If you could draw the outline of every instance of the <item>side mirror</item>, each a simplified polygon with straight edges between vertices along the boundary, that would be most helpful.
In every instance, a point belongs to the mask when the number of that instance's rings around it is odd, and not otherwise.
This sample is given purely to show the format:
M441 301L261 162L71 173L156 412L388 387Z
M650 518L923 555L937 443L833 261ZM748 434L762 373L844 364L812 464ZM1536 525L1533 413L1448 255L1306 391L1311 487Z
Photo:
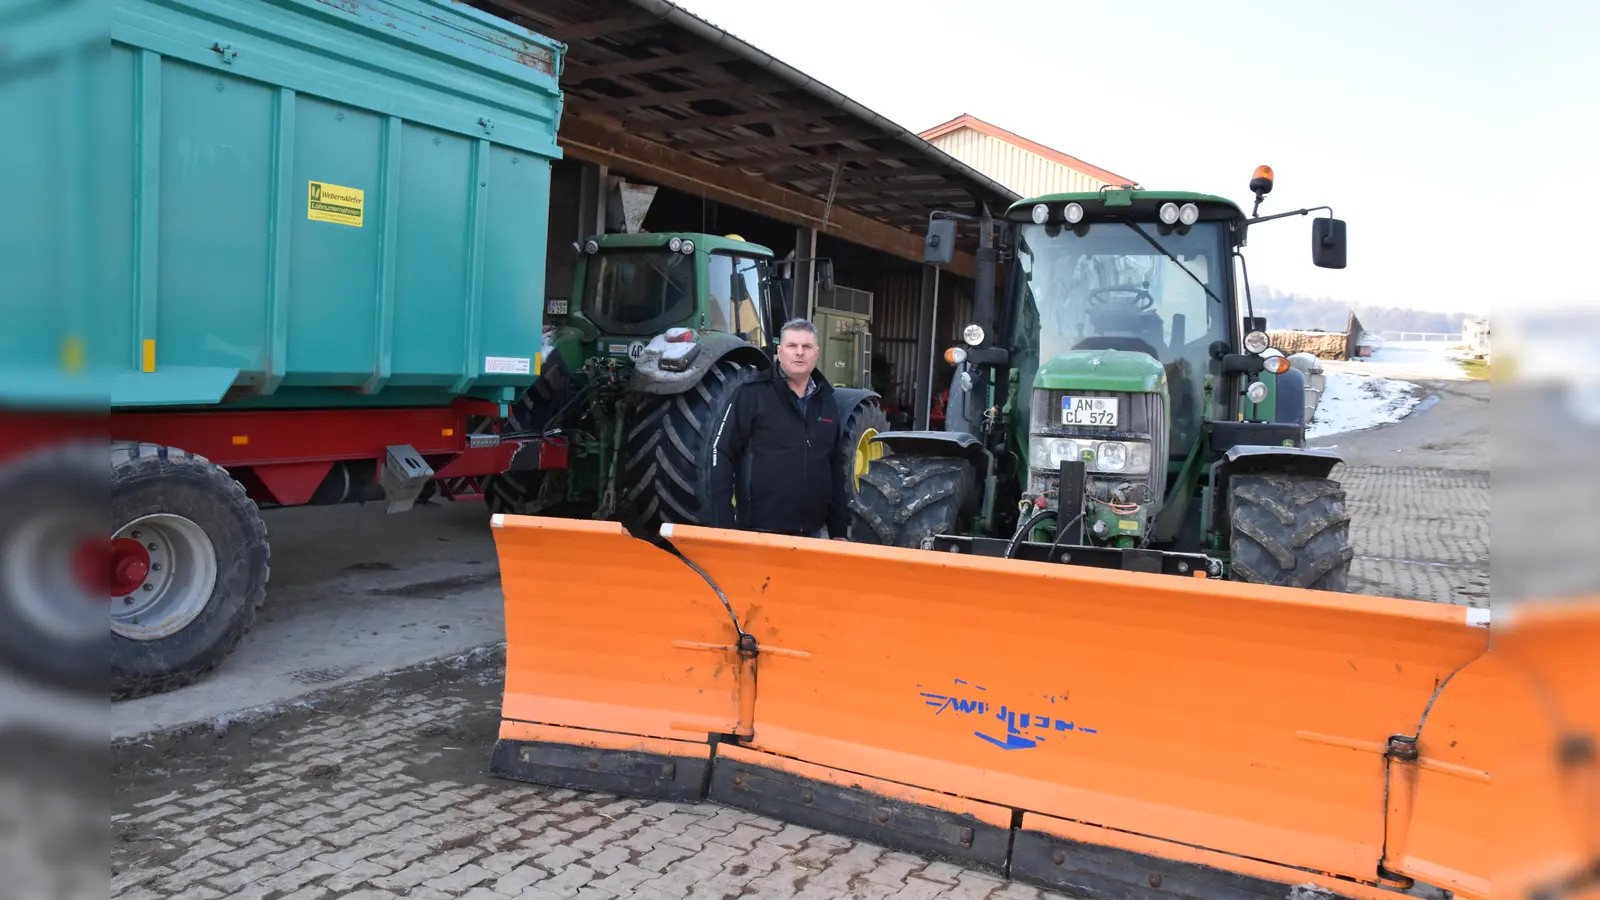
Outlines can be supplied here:
M834 287L834 272L832 260L820 259L815 262L817 277L818 288L820 292L831 292Z
M1314 265L1322 268L1341 269L1346 268L1346 221L1332 218L1319 218L1312 221L1312 248Z
M930 221L924 244L924 262L937 266L948 265L953 259L955 249L957 225L953 219L939 219Z

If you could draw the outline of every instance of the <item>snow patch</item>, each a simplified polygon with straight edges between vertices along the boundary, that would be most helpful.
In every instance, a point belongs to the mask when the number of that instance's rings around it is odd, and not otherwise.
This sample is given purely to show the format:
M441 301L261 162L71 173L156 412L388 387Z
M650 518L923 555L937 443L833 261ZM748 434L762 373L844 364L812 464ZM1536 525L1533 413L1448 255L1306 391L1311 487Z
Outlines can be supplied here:
M1328 372L1324 389L1312 421L1307 427L1306 436L1312 438L1365 429L1399 421L1412 412L1422 399L1418 385L1408 381L1340 372Z

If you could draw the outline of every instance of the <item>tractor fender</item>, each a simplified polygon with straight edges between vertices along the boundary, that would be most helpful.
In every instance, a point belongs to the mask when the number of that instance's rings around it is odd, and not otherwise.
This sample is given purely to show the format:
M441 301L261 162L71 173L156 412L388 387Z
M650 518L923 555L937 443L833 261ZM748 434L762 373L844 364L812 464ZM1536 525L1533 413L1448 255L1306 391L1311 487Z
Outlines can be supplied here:
M983 482L987 477L992 461L990 452L977 437L966 432L928 431L897 431L880 433L874 440L884 445L893 453L900 453L908 455L941 455L965 458L973 463L978 481Z
M1235 445L1227 450L1211 467L1214 483L1216 476L1243 473L1279 472L1325 478L1343 460L1341 455L1329 449L1260 445Z
M881 401L881 396L876 392L869 389L849 388L834 388L835 402L837 406L840 423L847 422L854 411L863 402L870 399Z
M690 364L683 372L661 367L663 353L679 345L669 344L663 336L657 336L640 352L629 382L629 391L660 396L678 394L692 389L720 359L728 359L760 371L772 367L771 359L760 349L736 335L719 332L696 334Z

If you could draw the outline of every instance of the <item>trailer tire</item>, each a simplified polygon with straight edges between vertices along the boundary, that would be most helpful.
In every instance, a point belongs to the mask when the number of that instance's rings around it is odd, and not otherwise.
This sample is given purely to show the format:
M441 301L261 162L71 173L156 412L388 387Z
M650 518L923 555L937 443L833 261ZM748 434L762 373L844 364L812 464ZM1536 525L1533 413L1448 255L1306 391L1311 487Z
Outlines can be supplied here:
M270 570L270 548L260 510L230 473L202 457L174 448L145 443L117 442L112 445L111 502L113 537L152 543L146 580L154 592L148 607L112 599L111 687L113 699L126 699L170 690L195 682L216 669L238 647L264 601ZM158 558L168 561L161 571L155 569ZM145 612L136 622L134 612Z
M1283 474L1255 474L1231 476L1227 487L1230 521L1231 580L1345 593L1353 552L1349 539L1350 516L1345 509L1345 489L1335 480L1301 475Z
M711 449L715 439L715 425L739 389L756 370L748 364L725 358L714 363L694 387L675 395L643 395L626 423L620 462L619 517L633 536L658 542L660 525L667 523L695 525L710 523Z
M0 662L17 674L44 685L74 692L104 695L109 641L104 594L105 561L100 552L106 545L105 516L107 489L106 444L102 442L50 443L28 454L0 462Z
M959 457L891 455L871 462L861 479L859 492L852 502L851 540L859 543L919 549L924 540L934 535L955 533L973 486L975 469L969 460Z

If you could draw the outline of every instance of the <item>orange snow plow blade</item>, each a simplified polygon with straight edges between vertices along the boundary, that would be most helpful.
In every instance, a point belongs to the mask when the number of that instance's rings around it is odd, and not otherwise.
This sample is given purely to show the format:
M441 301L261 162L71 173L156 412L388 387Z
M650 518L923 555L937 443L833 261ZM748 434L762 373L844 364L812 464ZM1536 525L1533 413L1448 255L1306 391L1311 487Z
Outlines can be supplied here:
M1593 718L1569 714L1564 732L1530 696L1521 660L1490 654L1486 612L1412 601L672 526L662 530L682 559L602 525L506 516L496 534L506 584L508 661L499 775L531 781L647 796L687 797L684 757L707 761L699 796L813 827L987 869L1047 888L1106 895L1283 896L1300 884L1362 899L1389 896L1415 879L1477 898L1527 896L1499 885L1543 885L1594 857L1592 769L1515 768L1519 799L1501 798L1494 763L1522 747L1520 735L1593 733ZM1575 640L1547 678L1593 680L1593 665ZM1501 813L1542 820L1507 846ZM630 658L600 622L625 621ZM683 670L696 652L712 667L700 681ZM1573 779L1591 786L1588 802L1572 801ZM1529 850L1515 868L1501 846ZM674 730L693 705L699 726ZM571 622L560 637L547 631L549 619ZM1593 703L1569 691L1567 704Z
M701 577L669 552L633 538L615 523L496 515L494 531L505 598L506 670L500 738L490 770L509 775L518 767L537 767L551 783L629 792L660 780L661 771L670 771L662 796L701 797L710 757L707 735L750 730L739 722L739 679L753 672L739 660L731 615ZM640 761L666 757L660 765Z

